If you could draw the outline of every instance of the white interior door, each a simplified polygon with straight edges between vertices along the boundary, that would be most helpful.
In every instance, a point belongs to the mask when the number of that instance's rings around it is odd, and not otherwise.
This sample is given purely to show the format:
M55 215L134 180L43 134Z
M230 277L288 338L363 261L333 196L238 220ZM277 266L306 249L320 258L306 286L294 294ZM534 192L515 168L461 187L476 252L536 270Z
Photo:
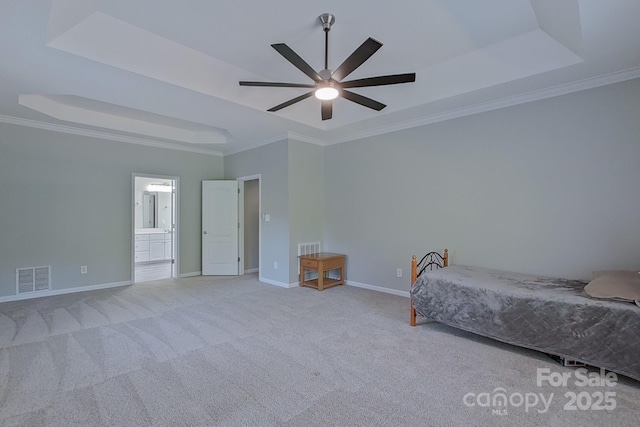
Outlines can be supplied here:
M202 275L238 275L239 271L238 242L238 182L234 181L202 181Z

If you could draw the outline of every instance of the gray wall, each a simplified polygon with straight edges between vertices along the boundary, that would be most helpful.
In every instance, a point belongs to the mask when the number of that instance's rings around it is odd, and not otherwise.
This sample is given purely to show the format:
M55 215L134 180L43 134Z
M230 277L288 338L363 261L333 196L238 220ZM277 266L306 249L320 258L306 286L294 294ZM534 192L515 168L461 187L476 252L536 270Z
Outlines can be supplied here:
M0 211L0 297L15 295L15 268L48 265L52 265L52 286L54 290L127 281L131 279L132 172L180 176L180 274L200 271L201 180L223 178L223 161L221 157L148 147L5 124L0 124ZM80 265L88 265L88 274L80 275Z
M347 254L348 280L398 290L408 291L410 257L434 250L450 249L452 263L474 265L565 277L589 278L592 270L607 268L638 268L640 257L640 114L640 79L370 138L325 147L325 249ZM404 268L404 278L396 278L396 268Z
M298 243L322 241L323 237L324 211L325 207L324 190L324 148L320 146L293 140L289 140L289 184L290 224L290 284L299 281L298 273L297 247Z
M269 213L271 217L271 222L262 221L262 259L260 277L277 282L282 286L298 282L297 263L297 243L312 241L322 241L323 233L324 188L323 147L293 140L281 141L225 157L224 162L226 179L230 179L257 174L261 174L262 198L262 214ZM278 261L278 270L273 268L274 261Z
M271 218L269 222L262 221L262 245L260 277L283 284L289 284L289 216L288 173L288 141L285 140L224 157L225 179L235 179L240 177L261 174L262 208L262 213L269 213ZM278 269L274 269L274 262L278 262Z
M255 269L259 269L259 224L260 220L259 197L259 180L249 180L244 182L244 266L245 270Z
M271 222L262 222L262 277L282 285L297 282L296 243L322 239L324 250L347 253L347 280L406 292L410 255L449 247L453 264L466 264L566 277L588 278L592 270L610 268L637 268L640 255L640 141L640 79L568 95L327 147L285 140L222 158L115 142L0 123L0 297L15 295L15 267L52 265L53 290L131 280L131 173L179 176L181 180L180 254L182 274L200 271L201 181L262 174L262 212L271 214ZM80 264L89 266L88 275L79 275ZM404 269L404 278L395 278L396 268Z

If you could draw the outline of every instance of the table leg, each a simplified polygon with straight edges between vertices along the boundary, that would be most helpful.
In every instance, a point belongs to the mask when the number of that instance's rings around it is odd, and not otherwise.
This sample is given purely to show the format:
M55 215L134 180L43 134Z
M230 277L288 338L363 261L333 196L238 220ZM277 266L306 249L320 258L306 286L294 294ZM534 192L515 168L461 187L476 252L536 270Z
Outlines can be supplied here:
M318 290L321 291L324 289L324 274L325 274L323 262L319 260L318 271Z

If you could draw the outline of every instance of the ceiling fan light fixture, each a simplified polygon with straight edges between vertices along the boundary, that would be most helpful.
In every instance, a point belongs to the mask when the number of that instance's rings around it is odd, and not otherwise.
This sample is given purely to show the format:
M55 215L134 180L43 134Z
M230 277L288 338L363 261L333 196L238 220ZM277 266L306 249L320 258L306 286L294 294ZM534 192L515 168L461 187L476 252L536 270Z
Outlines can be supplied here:
M339 95L339 90L334 87L330 85L323 85L315 90L315 98L322 100L331 100L336 99Z

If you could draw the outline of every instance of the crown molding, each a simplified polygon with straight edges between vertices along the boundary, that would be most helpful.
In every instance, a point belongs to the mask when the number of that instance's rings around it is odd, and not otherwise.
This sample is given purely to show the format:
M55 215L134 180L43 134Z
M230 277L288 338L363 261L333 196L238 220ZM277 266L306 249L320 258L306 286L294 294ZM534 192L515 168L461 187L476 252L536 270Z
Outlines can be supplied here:
M392 125L350 134L327 141L323 145L331 145L407 129L490 111L559 96L639 78L640 78L640 66L628 69L552 87L503 98L488 102L448 111L398 123Z
M147 146L202 154L218 156L223 156L222 152L214 150L198 147L192 147L176 144L143 138L120 135L102 131L91 130L70 126L50 123L4 115L0 115L0 122L27 127L88 137Z
M327 146L403 130L485 112L518 105L568 94L634 79L640 77L640 66L628 69L539 90L524 93L470 106L447 111L401 122L395 124L353 133L332 139L319 139L291 132L286 134L265 140L227 152L223 155L234 154L285 139L289 138L308 143Z
M0 122L41 129L115 141L175 150L223 157L280 141L290 139L322 146L327 146L364 138L376 136L462 117L527 103L550 98L630 80L640 77L640 67L632 68L574 82L503 98L462 108L455 109L440 113L381 127L353 133L332 139L322 139L291 132L251 143L238 148L223 152L199 147L191 147L148 139L114 134L102 131L89 130L70 126L49 123L3 115L0 115Z
M192 127L192 122L135 109L90 98L72 95L48 95L31 93L18 95L18 104L48 116L76 126L89 126L136 135L142 138L168 140L176 143L201 144L219 144L226 143L226 130L204 125L198 123L197 129ZM162 117L165 122L163 123L152 120L157 117ZM112 107L120 109L117 113L107 110ZM171 119L167 124L166 119Z

